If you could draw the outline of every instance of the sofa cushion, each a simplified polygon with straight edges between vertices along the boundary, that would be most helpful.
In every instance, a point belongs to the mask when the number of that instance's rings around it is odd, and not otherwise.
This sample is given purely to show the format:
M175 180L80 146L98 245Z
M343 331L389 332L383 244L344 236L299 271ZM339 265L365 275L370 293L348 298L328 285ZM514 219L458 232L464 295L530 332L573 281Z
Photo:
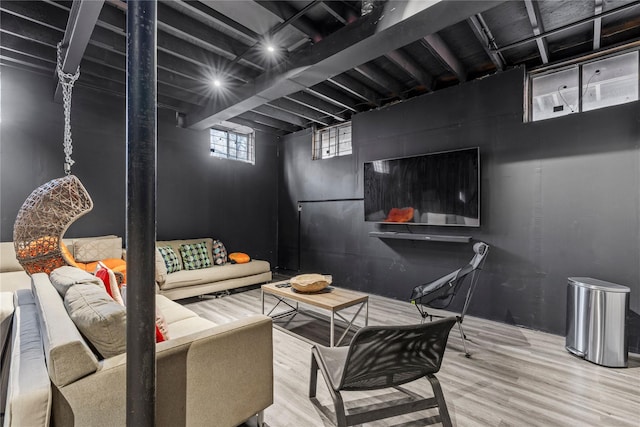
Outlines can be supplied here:
M181 271L168 275L165 283L161 287L162 290L172 289L180 287L197 285L202 284L254 275L270 271L270 265L267 261L254 260L244 264L226 264L222 266L216 266L199 270Z
M64 304L70 317L78 329L89 341L103 358L107 358L126 352L126 308L114 301L107 293L103 286L88 286L84 284L75 284L68 289L64 298Z
M182 266L179 257L171 246L162 246L157 248L161 255L164 261L166 267L167 273L173 273L182 270Z
M182 320L193 317L198 317L197 314L179 304L174 302L162 295L156 295L156 307L161 311L170 330L171 330L173 324Z
M42 342L42 337L37 310L31 290L18 290L15 295L15 313L13 323L13 338L7 394L3 391L2 396L6 398L7 405L4 411L4 426L49 426L52 397L52 392Z
M167 274L167 269L164 260L160 252L156 247L155 254L155 281L161 284L165 282Z
M31 280L29 275L23 270L18 271L12 271L2 272L0 275L0 291L5 292L14 292L19 289L29 289L31 284Z
M185 271L186 270L195 270L210 267L212 262L208 255L206 244L203 240L202 242L190 244L182 244L180 247L180 253Z
M122 258L122 238L118 237L108 237L110 238L88 239L80 239L73 242L74 250L73 255L76 262L90 262L97 261L108 258Z
M23 271L22 265L18 262L16 255L14 244L13 242L0 242L0 272Z
M53 286L63 298L71 286L78 284L90 284L98 286L102 286L102 283L100 279L87 272L75 267L67 266L62 266L52 271L49 278Z
M218 265L222 265L226 264L227 260L227 251L222 241L218 240L214 240L212 244L212 250L213 254L214 264Z
M40 330L48 332L42 334L43 345L47 362L47 368L52 382L60 388L96 371L99 367L99 363L93 352L89 348L67 313L62 300L56 289L52 286L48 276L43 273L36 273L31 276L32 283L31 287L38 310L38 318L40 322ZM84 285L88 288L92 287Z

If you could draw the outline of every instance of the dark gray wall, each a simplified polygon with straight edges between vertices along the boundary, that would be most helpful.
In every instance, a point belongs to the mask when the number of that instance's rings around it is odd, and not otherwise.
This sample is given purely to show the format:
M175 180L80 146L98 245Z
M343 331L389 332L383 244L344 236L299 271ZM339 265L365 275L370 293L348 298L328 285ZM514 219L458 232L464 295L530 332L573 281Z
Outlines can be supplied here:
M472 258L472 244L384 240L367 236L381 226L363 222L363 201L303 203L300 219L300 260L298 256L296 201L363 197L362 170L365 161L477 146L481 152L481 228L470 228L426 226L413 230L429 233L469 235L492 246L469 313L474 315L564 335L567 276L589 276L626 285L632 289L631 309L640 312L640 149L639 102L535 123L523 123L523 98L524 70L518 69L430 94L375 111L353 116L353 156L319 161L311 161L311 134L307 131L285 137L281 144L279 266L306 271L330 272L340 285L381 295L407 300L413 287L457 269Z
M252 165L209 157L208 131L199 132L175 127L174 113L160 108L158 112L157 203L157 239L186 238L208 236L221 239L230 251L243 251L256 258L268 260L275 266L277 250L277 138L256 132L256 164ZM28 195L38 186L63 174L63 106L52 102L53 78L3 67L2 72L2 118L0 140L1 241L10 241L17 211ZM124 236L126 224L126 130L125 99L78 86L73 93L72 115L74 174L80 178L94 200L94 209L71 226L66 237L98 235L110 233Z

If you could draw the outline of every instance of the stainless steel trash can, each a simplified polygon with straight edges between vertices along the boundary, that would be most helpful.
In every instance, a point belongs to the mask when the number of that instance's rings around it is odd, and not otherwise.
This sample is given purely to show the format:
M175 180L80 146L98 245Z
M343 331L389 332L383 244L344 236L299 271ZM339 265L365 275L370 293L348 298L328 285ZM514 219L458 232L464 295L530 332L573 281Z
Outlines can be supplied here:
M567 298L566 347L568 351L591 362L608 367L626 367L628 359L627 321L629 309L629 295L630 291L628 287L592 278L578 277L570 277L568 281Z

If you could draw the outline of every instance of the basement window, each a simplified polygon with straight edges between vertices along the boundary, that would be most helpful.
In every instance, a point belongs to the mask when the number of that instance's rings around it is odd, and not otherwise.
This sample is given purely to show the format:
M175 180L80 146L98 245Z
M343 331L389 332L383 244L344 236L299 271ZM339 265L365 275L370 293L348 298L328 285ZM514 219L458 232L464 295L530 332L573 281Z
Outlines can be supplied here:
M543 74L530 75L531 95L529 106L530 115L528 120L537 121L631 102L639 100L639 87L638 83L639 69L639 52L637 51L621 53L592 61L579 63L566 68L550 71Z
M248 163L255 164L255 139L253 129L243 126L233 130L222 128L214 128L210 129L210 156L215 157L240 161Z
M315 160L326 159L339 156L343 156L352 154L351 126L351 122L347 122L341 124L316 130L314 131L312 149L313 150L312 159Z

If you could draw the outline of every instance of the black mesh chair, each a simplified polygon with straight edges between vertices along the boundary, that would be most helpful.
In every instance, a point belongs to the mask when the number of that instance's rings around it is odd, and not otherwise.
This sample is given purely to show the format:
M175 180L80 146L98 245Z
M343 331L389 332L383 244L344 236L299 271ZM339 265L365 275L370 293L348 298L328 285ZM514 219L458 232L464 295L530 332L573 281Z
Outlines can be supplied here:
M473 247L475 255L467 265L431 282L417 286L413 290L410 299L411 303L415 304L422 317L423 321L428 317L433 321L433 316L426 311L425 307L440 309L446 309L451 303L467 277L471 274L471 282L469 286L461 313L456 317L460 332L466 357L470 357L470 353L467 351L466 342L466 337L462 327L462 323L470 302L479 278L478 271L482 269L490 246L483 242L477 242Z
M440 368L450 330L457 320L455 316L428 323L404 326L365 327L357 331L348 347L326 347L317 345L312 348L311 368L309 396L314 404L324 413L324 408L315 397L317 386L317 371L320 370L333 400L337 426L341 427L363 423L431 408L438 408L439 414L435 419L445 426L452 425L439 381L434 375ZM426 376L431 385L435 397L423 399L412 399L388 406L365 411L359 410L351 414L346 413L341 391L373 390L399 386Z

